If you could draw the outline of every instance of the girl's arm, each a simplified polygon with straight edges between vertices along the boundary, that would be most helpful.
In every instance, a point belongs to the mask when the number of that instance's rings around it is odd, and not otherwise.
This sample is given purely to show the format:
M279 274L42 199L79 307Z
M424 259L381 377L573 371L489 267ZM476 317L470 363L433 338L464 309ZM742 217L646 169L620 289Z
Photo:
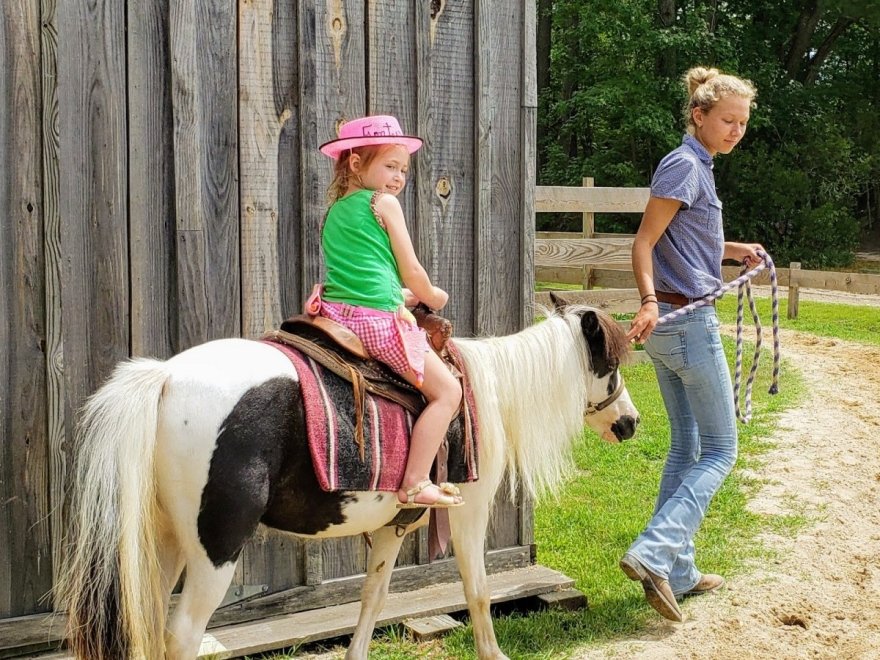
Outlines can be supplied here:
M653 330L659 317L659 307L656 301L653 274L652 250L680 208L682 203L678 200L668 198L650 197L633 244L632 253L632 266L638 288L642 299L648 298L641 306L631 324L630 330L627 334L627 339L644 342Z
M382 219L389 236L392 249L403 284L409 289L416 298L434 310L442 309L448 301L448 293L433 285L415 253L399 201L392 195L384 194L375 202L375 209Z

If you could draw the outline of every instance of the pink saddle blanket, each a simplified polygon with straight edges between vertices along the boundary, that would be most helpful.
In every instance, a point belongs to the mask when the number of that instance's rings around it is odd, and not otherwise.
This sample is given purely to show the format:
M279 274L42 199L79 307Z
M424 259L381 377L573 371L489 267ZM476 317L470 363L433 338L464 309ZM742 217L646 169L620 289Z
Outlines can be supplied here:
M309 447L317 478L324 491L397 491L403 479L414 416L400 405L385 398L366 392L364 398L363 433L364 437L363 458L356 438L355 419L355 401L352 384L292 347L278 342L263 340L288 356L299 376L304 407ZM470 414L460 414L453 420L446 438L448 445L448 474L443 480L458 483L477 480L478 476L478 433L475 402L470 391L466 388ZM465 433L465 424L469 425L470 431Z

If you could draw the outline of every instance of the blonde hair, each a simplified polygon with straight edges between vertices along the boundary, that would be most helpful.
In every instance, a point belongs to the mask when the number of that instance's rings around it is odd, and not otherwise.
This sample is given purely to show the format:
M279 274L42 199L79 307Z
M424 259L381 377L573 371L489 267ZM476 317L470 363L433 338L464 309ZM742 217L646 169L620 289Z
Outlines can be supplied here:
M328 203L332 204L342 198L348 191L351 182L353 178L359 186L363 187L358 177L351 171L350 158L354 153L360 157L361 166L365 168L383 151L398 145L392 144L381 144L356 147L342 151L334 164L333 178L328 188L327 195Z
M704 113L709 112L720 99L733 95L749 100L751 108L755 107L754 98L757 92L752 82L732 75L720 73L717 68L707 68L698 66L690 69L682 78L688 91L688 101L685 105L684 110L685 125L688 133L693 134L695 129L695 125L693 117L693 109L699 107Z

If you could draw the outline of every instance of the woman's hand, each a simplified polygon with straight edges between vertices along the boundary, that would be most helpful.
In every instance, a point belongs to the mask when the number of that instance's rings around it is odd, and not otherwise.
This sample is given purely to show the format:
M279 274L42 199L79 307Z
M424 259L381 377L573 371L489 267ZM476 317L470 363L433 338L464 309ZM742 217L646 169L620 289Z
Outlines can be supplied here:
M631 327L625 338L634 343L644 343L650 335L657 324L659 316L659 307L657 301L649 300L642 304L631 323Z
M757 255L757 251L761 251L766 252L762 245L757 243L748 243L726 242L724 252L724 258L738 261L747 267L756 266L763 262L762 258Z

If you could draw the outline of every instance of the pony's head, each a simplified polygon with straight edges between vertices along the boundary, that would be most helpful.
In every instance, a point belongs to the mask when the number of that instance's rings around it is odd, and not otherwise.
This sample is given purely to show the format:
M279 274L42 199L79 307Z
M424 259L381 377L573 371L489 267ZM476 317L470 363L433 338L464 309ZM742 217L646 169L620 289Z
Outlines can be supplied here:
M620 367L630 351L630 345L621 326L607 313L587 307L567 307L563 300L551 293L557 312L573 314L579 318L580 329L586 343L589 371L592 377L588 381L584 420L587 425L608 442L619 442L633 437L640 418L625 386Z

